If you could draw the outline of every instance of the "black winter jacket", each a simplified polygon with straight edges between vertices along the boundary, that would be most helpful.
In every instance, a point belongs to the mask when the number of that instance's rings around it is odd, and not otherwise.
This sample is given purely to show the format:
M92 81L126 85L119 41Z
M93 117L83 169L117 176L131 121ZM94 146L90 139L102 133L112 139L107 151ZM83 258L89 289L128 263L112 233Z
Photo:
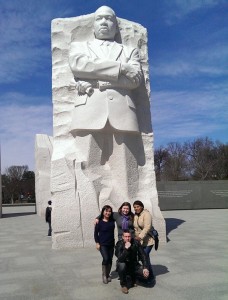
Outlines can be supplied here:
M118 241L115 248L115 254L118 260L118 262L125 262L130 263L136 265L138 265L140 260L142 262L143 268L149 269L147 258L142 246L141 246L140 242L139 242L133 238L131 240L131 247L127 249L125 248L125 244L123 240Z
M46 222L51 223L51 215L52 207L47 206L49 207L46 208L46 212L45 217Z

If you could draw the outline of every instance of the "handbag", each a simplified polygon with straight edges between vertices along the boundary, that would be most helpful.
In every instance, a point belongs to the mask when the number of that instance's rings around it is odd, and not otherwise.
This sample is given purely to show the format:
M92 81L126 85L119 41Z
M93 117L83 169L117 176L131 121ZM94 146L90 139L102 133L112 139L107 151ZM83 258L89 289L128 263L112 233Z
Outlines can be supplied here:
M155 242L155 250L157 251L159 244L159 235L157 230L152 226L150 233L149 233L154 240Z
M154 239L155 243L155 248L156 252L158 250L159 242L159 236L158 232L153 226L153 224L149 233L148 231L148 234ZM143 228L138 224L138 220L137 219L137 223L140 229L142 230Z

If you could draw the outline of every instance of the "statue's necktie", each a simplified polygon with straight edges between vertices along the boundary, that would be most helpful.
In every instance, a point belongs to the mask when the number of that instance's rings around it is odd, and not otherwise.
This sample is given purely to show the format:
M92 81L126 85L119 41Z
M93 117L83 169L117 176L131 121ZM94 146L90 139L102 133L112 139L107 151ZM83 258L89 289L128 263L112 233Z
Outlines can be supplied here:
M110 48L110 43L108 41L104 41L104 43L102 45L102 50L106 57L107 56L108 57L109 56Z

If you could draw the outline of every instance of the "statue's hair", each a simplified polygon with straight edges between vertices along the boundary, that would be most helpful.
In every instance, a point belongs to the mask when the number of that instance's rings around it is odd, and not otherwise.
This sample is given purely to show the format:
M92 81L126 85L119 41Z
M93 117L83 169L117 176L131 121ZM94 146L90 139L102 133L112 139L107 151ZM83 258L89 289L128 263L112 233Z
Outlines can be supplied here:
M102 6L98 8L95 12L95 14L98 12L103 9L107 9L107 10L111 11L111 12L115 17L116 15L113 9L108 6Z

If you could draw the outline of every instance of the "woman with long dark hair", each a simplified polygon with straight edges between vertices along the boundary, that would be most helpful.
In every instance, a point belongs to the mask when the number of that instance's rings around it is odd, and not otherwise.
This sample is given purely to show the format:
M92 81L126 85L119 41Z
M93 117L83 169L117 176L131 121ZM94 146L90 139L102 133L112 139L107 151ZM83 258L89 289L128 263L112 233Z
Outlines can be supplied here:
M118 212L113 212L113 218L116 223L118 232L118 240L120 240L122 239L122 235L124 230L128 230L130 231L132 236L134 237L134 228L133 224L134 220L134 215L131 210L131 205L129 202L125 202L119 207ZM95 225L96 224L99 222L100 216L98 216L95 221Z
M111 206L107 205L105 205L102 209L101 213L99 217L99 222L95 225L94 236L95 241L97 250L99 250L101 254L103 259L102 262L102 277L103 283L107 284L107 283L111 281L110 273L112 265L112 261L113 257L115 241L114 238L114 233L115 225L113 217L113 212Z
M131 210L131 204L128 202L124 202L120 207L118 210L118 212L114 212L113 215L113 219L116 221L118 233L118 240L122 239L122 235L124 230L128 230L130 231L132 236L134 236L134 228L133 224L134 220L134 215Z

